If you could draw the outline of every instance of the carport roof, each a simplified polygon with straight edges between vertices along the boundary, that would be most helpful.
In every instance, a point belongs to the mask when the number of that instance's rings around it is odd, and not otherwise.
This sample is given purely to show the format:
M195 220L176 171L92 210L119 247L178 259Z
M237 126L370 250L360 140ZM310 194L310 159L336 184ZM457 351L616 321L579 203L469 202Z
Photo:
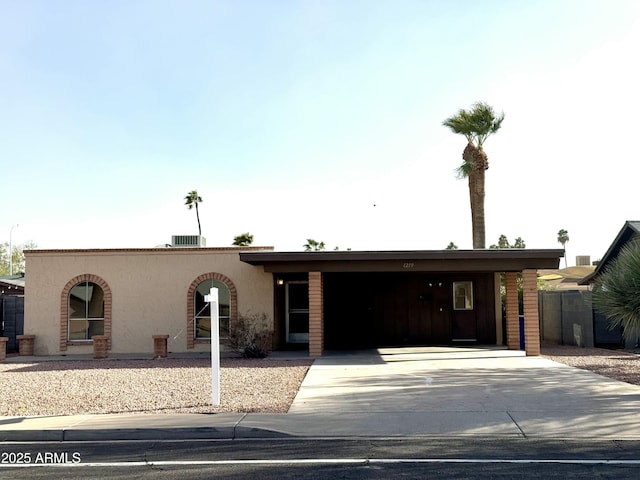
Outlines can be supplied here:
M423 272L472 271L492 272L521 271L527 269L557 269L563 253L562 249L481 249L476 250L426 250L404 251L342 251L320 252L279 252L275 251L243 252L239 253L241 261L253 265L263 265L266 272L307 272L311 271L332 272L374 272L409 271Z

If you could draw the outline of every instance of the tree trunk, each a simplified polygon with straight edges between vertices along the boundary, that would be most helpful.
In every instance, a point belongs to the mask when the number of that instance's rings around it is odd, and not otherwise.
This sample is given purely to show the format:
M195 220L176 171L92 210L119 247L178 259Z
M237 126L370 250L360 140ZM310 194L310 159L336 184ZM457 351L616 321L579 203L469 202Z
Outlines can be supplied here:
M463 153L463 159L472 165L468 175L472 225L473 249L482 249L486 248L485 219L484 207L485 191L485 171L488 167L487 157L482 148L469 143Z
M197 218L199 231L199 236L201 236L201 226L199 217L198 204L196 201L195 205Z

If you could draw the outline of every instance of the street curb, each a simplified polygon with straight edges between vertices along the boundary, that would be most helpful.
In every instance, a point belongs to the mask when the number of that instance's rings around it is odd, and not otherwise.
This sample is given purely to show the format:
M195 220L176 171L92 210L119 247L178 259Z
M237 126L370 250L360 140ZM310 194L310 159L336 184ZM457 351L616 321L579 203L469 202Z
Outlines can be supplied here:
M145 441L173 440L177 441L188 440L218 440L296 438L297 436L283 432L252 427L188 427L184 428L134 428L112 429L78 429L22 430L0 430L0 442L81 442L104 441Z

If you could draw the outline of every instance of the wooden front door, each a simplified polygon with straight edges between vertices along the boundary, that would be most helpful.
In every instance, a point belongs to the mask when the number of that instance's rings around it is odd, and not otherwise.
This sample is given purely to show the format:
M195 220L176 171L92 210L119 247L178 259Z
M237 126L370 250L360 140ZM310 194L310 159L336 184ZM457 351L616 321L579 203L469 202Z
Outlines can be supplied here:
M375 308L375 327L378 345L429 345L448 344L451 340L451 319L450 282L441 279L418 275L404 275L402 276L387 277L383 288L378 290Z

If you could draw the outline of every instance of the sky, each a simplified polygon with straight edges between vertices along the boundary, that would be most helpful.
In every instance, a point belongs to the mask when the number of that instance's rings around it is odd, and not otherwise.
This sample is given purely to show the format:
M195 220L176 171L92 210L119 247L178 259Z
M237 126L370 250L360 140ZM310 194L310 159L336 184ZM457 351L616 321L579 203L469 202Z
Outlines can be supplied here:
M230 246L236 234L253 233L255 245L299 252L308 239L326 242L327 249L378 250L444 249L451 241L464 250L472 247L468 184L454 174L467 140L442 126L443 120L481 100L506 115L501 129L484 143L489 160L485 205L487 246L502 235L524 238L527 248L561 248L556 236L560 229L568 230L567 257L571 266L578 254L600 259L627 220L640 220L637 197L640 166L637 147L640 105L640 3L635 0L175 0L0 0L0 177L3 207L0 211L0 242L34 242L40 249L153 247L171 242L171 236L197 234L196 213L184 206L186 193L196 189L204 201L198 205L206 246Z

